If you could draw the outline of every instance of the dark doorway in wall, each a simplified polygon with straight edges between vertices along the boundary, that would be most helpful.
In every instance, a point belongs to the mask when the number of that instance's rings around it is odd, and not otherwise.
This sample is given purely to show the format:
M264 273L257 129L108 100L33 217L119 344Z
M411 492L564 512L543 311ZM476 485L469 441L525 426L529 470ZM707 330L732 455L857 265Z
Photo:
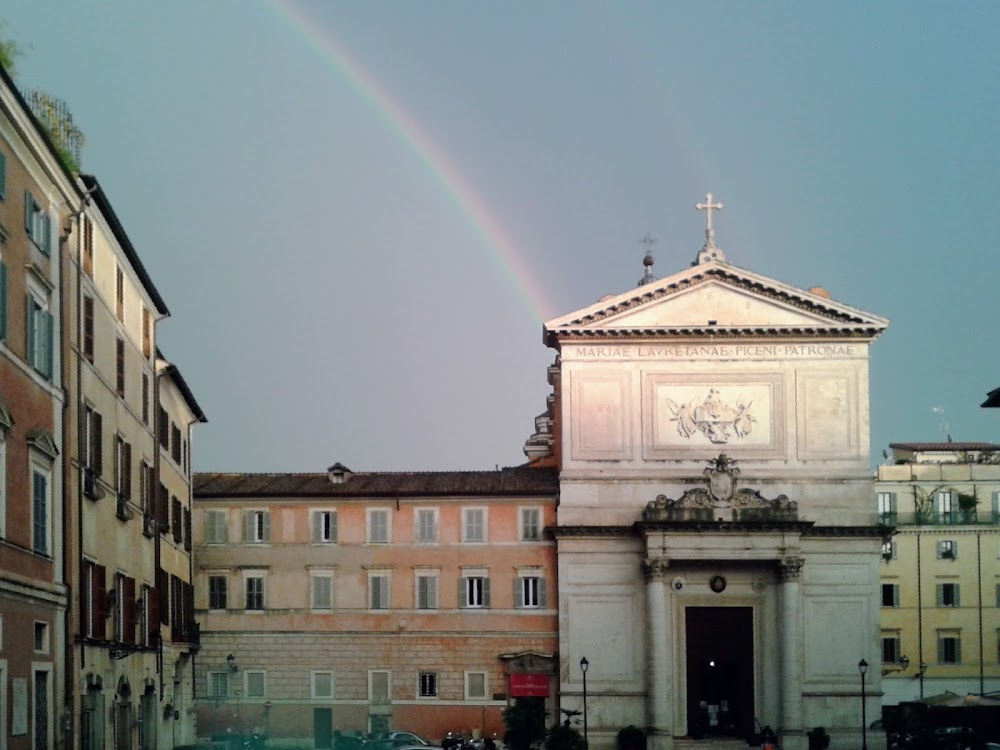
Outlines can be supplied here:
M696 738L714 735L745 737L754 731L754 714L753 611L751 607L688 607L685 611L687 652L686 657L688 734Z

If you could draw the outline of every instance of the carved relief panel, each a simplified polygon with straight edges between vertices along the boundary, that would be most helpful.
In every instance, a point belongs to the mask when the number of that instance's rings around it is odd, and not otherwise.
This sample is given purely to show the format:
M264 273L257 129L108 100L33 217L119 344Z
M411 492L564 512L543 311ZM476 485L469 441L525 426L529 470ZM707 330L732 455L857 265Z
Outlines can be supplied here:
M717 375L651 373L646 375L644 392L645 458L652 459L701 456L714 453L723 447L728 452L744 457L765 458L778 457L784 453L784 425L785 413L783 376L779 373L733 373L721 372Z

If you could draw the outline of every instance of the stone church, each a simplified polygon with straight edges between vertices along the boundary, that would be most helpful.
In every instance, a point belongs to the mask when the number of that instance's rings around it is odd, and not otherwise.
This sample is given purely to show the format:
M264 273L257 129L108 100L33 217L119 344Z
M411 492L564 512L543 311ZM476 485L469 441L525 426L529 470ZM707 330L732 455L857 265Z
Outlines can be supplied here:
M646 274L636 288L545 323L545 342L558 353L549 375L554 394L525 450L533 463L559 466L559 501L557 526L560 697L563 707L586 708L587 730L592 744L613 747L615 731L629 724L650 728L650 748L664 750L686 737L744 737L766 725L776 729L784 749L806 748L809 729L824 726L834 748L862 746L862 726L880 716L879 560L885 529L877 525L869 453L869 349L889 321L836 301L820 286L805 291L730 264L713 236L712 211L722 207L708 195L706 241L690 268L662 279L653 277L651 253L645 258Z

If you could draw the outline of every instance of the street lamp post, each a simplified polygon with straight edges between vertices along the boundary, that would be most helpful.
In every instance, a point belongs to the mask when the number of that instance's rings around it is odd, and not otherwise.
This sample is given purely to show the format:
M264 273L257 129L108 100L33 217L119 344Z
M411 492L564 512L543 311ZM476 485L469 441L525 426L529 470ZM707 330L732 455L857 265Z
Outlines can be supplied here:
M580 666L583 678L583 713L584 733L585 747L589 748L588 727L587 704L587 689L586 676L589 665L589 663L585 656L580 661Z
M862 750L867 750L866 731L867 727L866 716L866 675L868 668L867 660L863 659L858 662L858 667L861 677L862 724Z

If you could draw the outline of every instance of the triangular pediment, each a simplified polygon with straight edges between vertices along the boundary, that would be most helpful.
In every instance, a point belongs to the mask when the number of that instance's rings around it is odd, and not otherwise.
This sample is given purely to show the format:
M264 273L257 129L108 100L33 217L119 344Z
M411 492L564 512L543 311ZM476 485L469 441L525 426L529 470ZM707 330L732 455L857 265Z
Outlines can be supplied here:
M821 290L805 291L724 263L712 262L696 266L669 277L602 300L594 305L548 322L545 326L547 341L565 336L654 335L696 336L797 335L828 335L874 339L888 324L888 320L832 300Z

